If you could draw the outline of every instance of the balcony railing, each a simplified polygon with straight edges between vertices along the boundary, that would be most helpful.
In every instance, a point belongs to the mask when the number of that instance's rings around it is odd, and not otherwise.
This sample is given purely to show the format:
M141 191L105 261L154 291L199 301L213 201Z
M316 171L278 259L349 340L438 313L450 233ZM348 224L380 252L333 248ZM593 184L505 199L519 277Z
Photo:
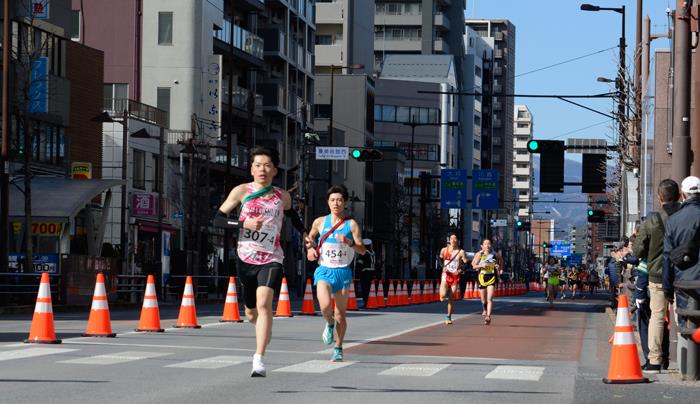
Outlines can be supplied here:
M103 104L104 110L114 117L121 117L124 110L127 110L130 116L148 122L154 123L159 126L165 127L169 127L169 113L161 109L129 99L111 98L105 98Z
M233 35L233 46L260 59L264 59L264 43L261 38L242 28L234 24Z

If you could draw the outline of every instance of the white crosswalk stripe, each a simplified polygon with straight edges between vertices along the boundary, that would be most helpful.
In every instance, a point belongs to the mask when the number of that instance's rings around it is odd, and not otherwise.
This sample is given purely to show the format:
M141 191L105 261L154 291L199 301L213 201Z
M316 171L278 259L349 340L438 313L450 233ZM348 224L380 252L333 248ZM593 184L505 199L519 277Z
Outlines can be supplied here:
M224 355L222 356L217 356L209 358L198 359L186 362L178 363L164 366L170 368L207 369L217 369L252 361L250 357Z
M411 364L401 364L380 372L379 375L392 376L417 376L428 377L433 375L449 366L449 364L441 364L419 363L415 363Z
M140 360L160 357L170 355L169 353L145 352L141 351L127 351L118 353L93 356L62 361L56 363L73 364L100 365L110 365L123 363Z
M309 361L289 366L273 370L275 372L307 373L314 373L318 374L325 373L345 367L357 363L352 361L344 362L333 362L326 360L311 360Z
M502 365L497 367L485 376L486 379L518 380L531 381L539 381L544 371L545 367L517 366L510 366Z
M31 348L12 350L8 351L0 352L0 361L19 359L23 359L41 356L65 353L77 351L77 349L60 348L42 347L33 347Z

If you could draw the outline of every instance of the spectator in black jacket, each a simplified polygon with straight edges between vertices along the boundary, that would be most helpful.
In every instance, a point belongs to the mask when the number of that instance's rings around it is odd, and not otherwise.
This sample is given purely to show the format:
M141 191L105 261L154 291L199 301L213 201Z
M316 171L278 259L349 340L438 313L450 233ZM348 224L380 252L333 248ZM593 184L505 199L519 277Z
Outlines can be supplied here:
M684 201L680 209L670 217L667 223L664 242L663 263L663 284L664 292L669 302L675 302L676 309L687 307L688 295L681 290L674 290L674 281L685 281L700 280L700 262L684 270L680 270L671 263L670 257L671 251L690 242L694 239L700 225L700 178L691 176L683 180L681 186L682 197ZM679 349L683 349L683 345L689 342L683 338L678 338L679 344ZM679 316L678 326L684 326L685 318Z

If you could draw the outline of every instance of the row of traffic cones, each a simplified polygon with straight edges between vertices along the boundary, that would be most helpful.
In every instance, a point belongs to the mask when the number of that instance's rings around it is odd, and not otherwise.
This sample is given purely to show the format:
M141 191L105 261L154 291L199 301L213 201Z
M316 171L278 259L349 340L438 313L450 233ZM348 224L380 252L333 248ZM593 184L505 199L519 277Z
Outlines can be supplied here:
M50 282L48 273L42 273L39 290L29 336L24 342L31 343L57 344L62 342L56 336L55 331L50 288ZM116 335L112 330L104 278L103 273L98 273L91 309L86 330L83 336L106 337L115 337ZM136 332L163 332L160 323L160 317L155 285L154 275L148 275L147 283L139 322ZM192 279L189 275L186 282L176 328L202 328L198 323L194 301L194 291ZM234 276L230 277L223 315L220 321L225 322L242 322L240 317ZM283 279L283 283L278 312L282 315L291 314L286 279ZM286 296L286 306L282 301Z

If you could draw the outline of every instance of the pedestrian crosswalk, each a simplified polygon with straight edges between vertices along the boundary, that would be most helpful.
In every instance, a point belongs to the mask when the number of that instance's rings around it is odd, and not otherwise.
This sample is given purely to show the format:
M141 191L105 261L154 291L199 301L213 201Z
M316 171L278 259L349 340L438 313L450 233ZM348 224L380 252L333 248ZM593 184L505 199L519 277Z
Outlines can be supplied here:
M56 356L55 364L69 366L104 366L119 365L142 361L161 367L194 370L213 370L245 364L249 365L252 359L248 356L222 355L185 360L181 358L182 352L126 351L95 355L84 355L81 348L28 347L23 348L0 351L0 361L18 361L41 357ZM382 363L378 367L376 362L349 361L333 362L326 360L313 359L279 366L270 366L271 372L276 373L322 374L340 371L344 368L352 369L356 366L379 376L386 377L404 376L415 377L431 377L457 365L449 363L426 363L417 361L410 363ZM485 379L519 380L538 382L545 371L545 367L490 365L480 365L479 369ZM69 359L64 359L66 353L71 355ZM43 358L44 363L50 362ZM465 365L457 364L460 368Z

